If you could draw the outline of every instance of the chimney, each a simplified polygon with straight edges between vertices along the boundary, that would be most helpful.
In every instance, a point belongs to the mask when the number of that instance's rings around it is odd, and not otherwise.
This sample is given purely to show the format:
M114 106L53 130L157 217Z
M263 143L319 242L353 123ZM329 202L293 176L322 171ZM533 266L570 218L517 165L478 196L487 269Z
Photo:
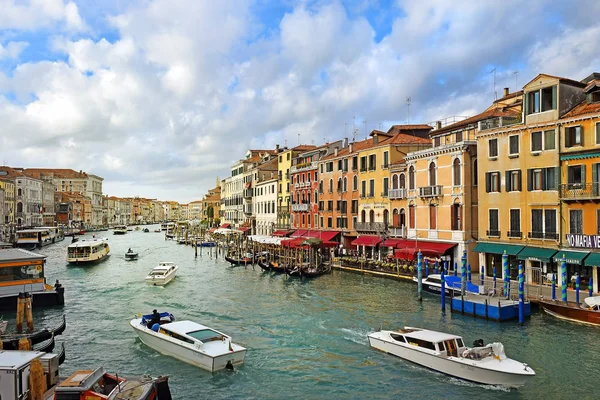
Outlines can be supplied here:
M348 147L348 138L344 138L343 144L343 148L344 148Z
M437 130L441 129L442 125L441 121L436 121L435 128Z
M503 90L503 97L505 97L509 95L509 88L507 87L506 86Z
M378 144L378 136L379 135L375 134L373 136L373 144Z
M279 153L280 152L279 148L279 144L276 144L275 149L276 153Z
M354 142L350 142L352 143L349 143L349 153L352 153L353 152L353 148Z

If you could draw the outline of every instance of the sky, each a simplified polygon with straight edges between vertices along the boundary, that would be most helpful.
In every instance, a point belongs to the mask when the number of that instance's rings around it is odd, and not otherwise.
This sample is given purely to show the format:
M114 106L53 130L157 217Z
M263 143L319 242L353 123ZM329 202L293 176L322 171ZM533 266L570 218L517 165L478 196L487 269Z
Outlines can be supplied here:
M345 138L361 140L373 129L385 130L397 123L428 123L454 116L471 116L485 109L507 86L513 93L541 72L579 80L600 69L600 2L593 0L567 1L345 0L197 0L0 0L0 156L4 165L34 168L73 168L104 177L103 193L118 196L137 196L187 202L199 199L221 179L230 174L230 166L248 150L321 143Z

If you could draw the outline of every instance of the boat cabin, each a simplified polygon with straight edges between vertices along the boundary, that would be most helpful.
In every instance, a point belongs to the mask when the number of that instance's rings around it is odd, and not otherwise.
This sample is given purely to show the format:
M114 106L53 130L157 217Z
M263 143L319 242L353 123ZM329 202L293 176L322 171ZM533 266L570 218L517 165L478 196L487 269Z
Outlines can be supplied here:
M161 325L158 332L190 344L204 344L217 341L221 342L227 338L227 336L219 332L205 326L189 321L179 321Z
M449 356L457 357L461 356L463 351L466 350L462 337L458 336L434 331L405 328L390 334L391 337L398 342L437 352L442 356L451 357Z
M94 239L88 240L84 239L71 244L68 247L67 261L76 260L80 261L91 260L101 259L104 255L103 253L108 251L108 244L106 239Z
M23 249L15 248L0 250L0 296L13 295L17 295L25 289L22 288L27 287L30 292L45 291L45 284L44 269L46 256L31 252Z

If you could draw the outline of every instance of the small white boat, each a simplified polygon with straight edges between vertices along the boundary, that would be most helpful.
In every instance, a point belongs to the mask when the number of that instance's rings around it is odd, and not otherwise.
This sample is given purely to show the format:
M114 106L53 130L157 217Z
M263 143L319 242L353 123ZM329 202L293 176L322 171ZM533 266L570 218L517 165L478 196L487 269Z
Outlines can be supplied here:
M121 235L126 234L128 230L127 226L123 225L119 225L121 226L115 226L113 229L113 234L116 235Z
M422 279L422 287L424 291L434 294L441 295L441 274L432 274ZM460 277L451 275L445 275L445 291L446 295L451 295L458 297L461 295L461 287L462 283ZM466 284L466 294L472 294L479 295L479 286L467 281ZM418 283L418 277L413 277L413 282Z
M153 269L145 279L146 283L150 285L159 286L163 286L167 284L175 278L177 271L179 267L173 262L160 262L158 266Z
M172 315L166 312L160 314L161 322L151 327L147 326L153 315L147 315L139 316L131 320L130 324L144 344L165 355L173 357L179 360L212 372L226 369L230 369L244 362L247 349L232 342L231 337L221 332L191 321L175 321Z
M125 259L128 260L134 260L138 258L138 253L133 251L132 249L128 249L128 250L125 254Z
M481 340L476 341L477 346L472 348L465 346L462 337L445 333L417 328L406 327L396 331L388 331L384 330L368 334L370 346L377 349L436 371L458 378L482 384L494 385L514 388L522 386L534 376L535 372L526 364L506 357L503 345L499 343L494 343L484 346Z

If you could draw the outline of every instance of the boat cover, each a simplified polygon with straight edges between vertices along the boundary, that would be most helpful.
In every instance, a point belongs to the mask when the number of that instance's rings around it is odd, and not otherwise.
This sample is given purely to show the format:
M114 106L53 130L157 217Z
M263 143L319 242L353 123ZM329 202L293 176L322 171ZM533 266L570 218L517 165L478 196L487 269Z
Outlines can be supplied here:
M599 310L600 308L600 296L594 296L592 297L588 297L584 299L585 304L591 309L595 310Z

